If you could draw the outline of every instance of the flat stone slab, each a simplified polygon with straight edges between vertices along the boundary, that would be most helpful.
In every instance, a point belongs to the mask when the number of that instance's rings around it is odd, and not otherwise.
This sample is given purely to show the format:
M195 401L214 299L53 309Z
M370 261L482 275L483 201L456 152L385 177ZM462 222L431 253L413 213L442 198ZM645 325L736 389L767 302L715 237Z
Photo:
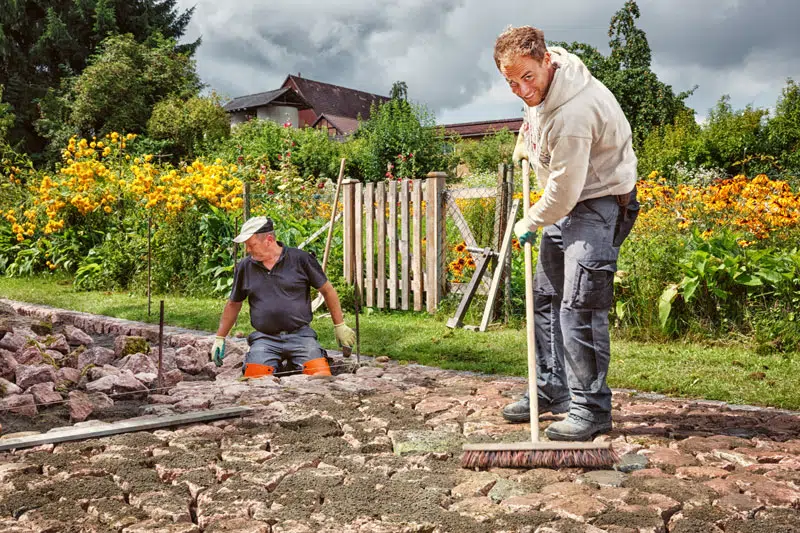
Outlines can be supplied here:
M392 447L395 454L402 455L419 453L450 452L458 452L461 446L465 442L464 436L459 433L444 431L412 430L408 431L390 431L389 436L392 442Z

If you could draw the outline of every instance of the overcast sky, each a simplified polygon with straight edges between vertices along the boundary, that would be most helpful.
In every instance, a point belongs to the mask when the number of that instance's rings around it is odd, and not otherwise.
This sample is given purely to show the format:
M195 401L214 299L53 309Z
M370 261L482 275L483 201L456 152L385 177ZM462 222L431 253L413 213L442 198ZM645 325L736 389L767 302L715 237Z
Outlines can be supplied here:
M185 39L203 38L196 57L199 74L208 87L229 98L278 88L288 73L387 96L394 80L406 81L410 100L427 105L440 124L519 117L522 103L513 96L496 69L491 55L495 38L507 26L533 25L543 29L548 40L587 42L607 55L609 18L624 5L624 0L402 0L178 0L183 8L197 6ZM671 85L676 92L699 86L687 102L702 118L723 94L729 94L733 108L774 106L788 77L800 82L800 34L796 26L800 16L800 0L637 0L642 14L637 25L646 32L653 54L653 68L661 80Z

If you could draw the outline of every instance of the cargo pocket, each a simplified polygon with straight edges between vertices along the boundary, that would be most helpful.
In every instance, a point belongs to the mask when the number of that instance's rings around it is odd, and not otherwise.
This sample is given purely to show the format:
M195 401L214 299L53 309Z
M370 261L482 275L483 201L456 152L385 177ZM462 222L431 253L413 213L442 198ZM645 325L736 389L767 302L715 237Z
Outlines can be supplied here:
M570 307L574 309L609 309L613 301L613 280L616 269L616 261L583 261L578 263L577 279L575 283Z

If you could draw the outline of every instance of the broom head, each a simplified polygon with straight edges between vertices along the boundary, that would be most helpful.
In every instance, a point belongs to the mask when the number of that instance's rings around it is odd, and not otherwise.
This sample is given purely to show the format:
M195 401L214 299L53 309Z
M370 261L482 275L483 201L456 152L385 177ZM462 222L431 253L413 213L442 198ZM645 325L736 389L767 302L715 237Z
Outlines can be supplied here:
M547 442L487 443L464 444L461 466L469 469L501 468L609 468L620 459L612 448L610 442Z

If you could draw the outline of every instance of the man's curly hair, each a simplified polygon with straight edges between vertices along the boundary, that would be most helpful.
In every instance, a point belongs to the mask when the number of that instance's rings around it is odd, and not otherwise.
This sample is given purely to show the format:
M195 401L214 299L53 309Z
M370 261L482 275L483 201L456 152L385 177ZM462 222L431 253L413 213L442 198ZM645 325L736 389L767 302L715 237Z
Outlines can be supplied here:
M514 57L523 56L528 56L538 61L542 60L547 50L543 32L539 29L529 26L514 27L508 26L506 30L500 34L496 41L494 49L494 59L498 69Z

